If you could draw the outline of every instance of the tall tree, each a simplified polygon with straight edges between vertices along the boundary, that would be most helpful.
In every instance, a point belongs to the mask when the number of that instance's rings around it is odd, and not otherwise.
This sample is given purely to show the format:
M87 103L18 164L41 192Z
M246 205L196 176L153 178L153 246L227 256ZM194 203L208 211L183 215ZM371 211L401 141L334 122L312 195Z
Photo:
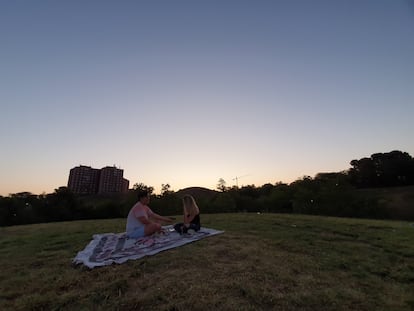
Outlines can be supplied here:
M350 163L352 167L349 171L349 175L352 183L359 187L378 187L399 186L410 185L414 184L414 160L408 153L399 151L392 151L388 153L378 153L372 154L370 158L363 158L359 160L352 160Z
M224 179L222 178L221 177L218 181L217 188L219 190L222 192L224 192L226 189L226 183Z
M170 191L171 186L167 183L168 184L162 184L161 187L161 194L162 196L167 195L172 193L171 189Z
M148 186L142 183L135 183L133 186L133 190L138 191L148 191L149 194L153 194L152 193L154 189L152 186Z

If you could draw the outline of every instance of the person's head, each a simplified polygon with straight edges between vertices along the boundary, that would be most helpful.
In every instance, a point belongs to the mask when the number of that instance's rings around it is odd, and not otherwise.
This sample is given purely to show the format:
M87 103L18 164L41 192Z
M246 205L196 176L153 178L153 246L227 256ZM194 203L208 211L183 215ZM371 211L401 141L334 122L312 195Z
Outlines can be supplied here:
M146 204L150 203L149 202L150 195L148 191L146 190L142 190L138 192L138 199L141 203Z
M199 209L196 203L194 198L190 195L185 195L183 198L183 205L186 212L187 213L194 215L199 214Z

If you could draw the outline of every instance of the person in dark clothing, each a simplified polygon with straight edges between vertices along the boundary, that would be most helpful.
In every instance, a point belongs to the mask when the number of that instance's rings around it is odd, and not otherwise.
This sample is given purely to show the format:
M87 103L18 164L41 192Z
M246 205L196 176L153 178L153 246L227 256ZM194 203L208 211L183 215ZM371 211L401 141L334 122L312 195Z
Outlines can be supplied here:
M190 195L185 195L183 198L183 205L184 223L178 223L174 225L174 229L181 234L186 233L190 230L199 231L201 226L200 219L200 212L194 198Z

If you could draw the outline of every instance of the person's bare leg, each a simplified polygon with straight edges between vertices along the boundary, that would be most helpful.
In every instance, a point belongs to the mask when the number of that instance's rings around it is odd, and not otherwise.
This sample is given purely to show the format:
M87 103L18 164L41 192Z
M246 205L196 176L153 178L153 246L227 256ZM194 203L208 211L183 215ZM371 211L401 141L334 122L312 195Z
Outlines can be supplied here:
M144 230L145 236L151 235L152 234L161 230L161 225L157 223L152 223L147 225L146 225Z

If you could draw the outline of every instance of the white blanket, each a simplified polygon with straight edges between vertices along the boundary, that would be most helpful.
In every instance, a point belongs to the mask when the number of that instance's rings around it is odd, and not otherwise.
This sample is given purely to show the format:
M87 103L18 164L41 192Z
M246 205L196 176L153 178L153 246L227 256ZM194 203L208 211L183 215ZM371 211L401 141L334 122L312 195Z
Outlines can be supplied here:
M203 227L198 232L194 232L182 235L178 234L171 226L165 226L162 233L157 233L150 236L137 239L127 238L126 233L106 233L93 235L93 240L87 245L85 249L79 252L73 260L74 264L83 264L90 268L108 265L115 263L121 264L127 261L141 258L145 256L152 255L165 250L181 246L204 238L210 236L222 233L224 232Z

